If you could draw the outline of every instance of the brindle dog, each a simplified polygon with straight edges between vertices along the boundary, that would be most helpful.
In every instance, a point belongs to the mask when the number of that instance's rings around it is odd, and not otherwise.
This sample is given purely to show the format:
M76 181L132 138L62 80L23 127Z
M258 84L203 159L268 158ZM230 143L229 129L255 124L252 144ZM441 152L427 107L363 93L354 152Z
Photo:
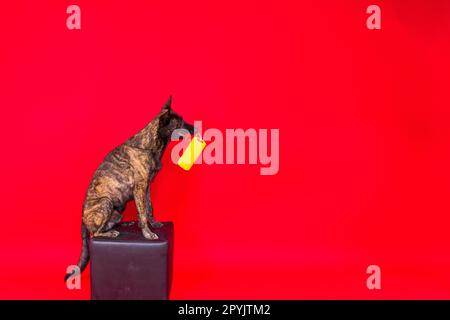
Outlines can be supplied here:
M149 191L149 184L161 168L161 158L171 138L172 132L177 129L184 129L194 135L194 126L183 121L182 117L171 110L171 96L158 115L143 129L124 143L113 150L108 154L93 175L84 200L81 232L82 236L82 250L78 265L80 272L84 270L89 260L88 242L90 233L94 236L117 237L120 233L112 228L121 221L123 212L128 201L134 199L137 206L139 226L144 237L150 240L158 239L157 235L150 230L148 223L154 228L162 227L162 223L155 221ZM65 281L76 272L74 272L66 274Z

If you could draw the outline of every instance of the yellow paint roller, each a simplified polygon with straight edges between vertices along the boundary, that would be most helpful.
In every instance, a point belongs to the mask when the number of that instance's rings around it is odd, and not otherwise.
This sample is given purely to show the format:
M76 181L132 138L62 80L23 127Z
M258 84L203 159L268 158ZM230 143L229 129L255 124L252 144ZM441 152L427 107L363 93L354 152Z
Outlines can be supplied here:
M191 141L186 149L182 155L179 159L177 163L180 167L187 171L190 170L193 165L202 152L206 145L206 142L200 139L202 138L195 136L194 137Z

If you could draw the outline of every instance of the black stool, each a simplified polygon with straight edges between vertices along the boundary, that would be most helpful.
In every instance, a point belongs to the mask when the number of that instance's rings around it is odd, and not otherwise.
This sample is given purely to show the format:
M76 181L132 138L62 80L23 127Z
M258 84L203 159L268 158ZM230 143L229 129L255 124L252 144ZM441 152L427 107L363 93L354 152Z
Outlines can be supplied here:
M143 236L137 222L130 226L119 224L115 229L121 234L116 238L93 237L90 242L91 296L92 300L163 300L168 299L171 282L173 237L173 222L165 222L162 228L151 230L159 236L159 240L147 240Z

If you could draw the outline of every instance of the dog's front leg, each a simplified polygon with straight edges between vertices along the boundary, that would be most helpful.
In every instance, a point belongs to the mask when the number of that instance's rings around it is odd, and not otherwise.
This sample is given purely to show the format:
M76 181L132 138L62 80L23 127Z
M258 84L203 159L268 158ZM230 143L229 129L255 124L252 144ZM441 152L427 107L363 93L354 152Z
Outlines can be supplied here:
M163 226L163 223L154 220L153 209L150 196L150 188L148 188L148 190L146 193L146 210L147 208L148 218L150 223L153 228L159 228Z
M143 236L148 239L153 240L158 239L158 236L149 229L147 218L150 212L147 212L146 199L146 194L148 194L148 185L143 184L137 184L134 189L134 197L138 213L139 223L139 227L141 228Z

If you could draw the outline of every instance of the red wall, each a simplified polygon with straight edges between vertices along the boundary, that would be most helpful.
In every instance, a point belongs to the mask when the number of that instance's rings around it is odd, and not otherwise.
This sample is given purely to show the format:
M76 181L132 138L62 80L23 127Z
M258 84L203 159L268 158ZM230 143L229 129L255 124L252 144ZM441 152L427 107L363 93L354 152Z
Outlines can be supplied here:
M79 254L81 206L91 175L108 151L124 141L153 118L170 94L174 95L173 108L189 121L202 120L205 128L280 128L280 170L276 176L261 176L257 165L199 165L187 173L170 162L170 147L164 158L164 167L151 188L157 219L175 221L176 237L174 276L172 298L450 298L449 212L450 172L450 117L449 106L450 6L447 0L343 1L222 1L76 1L0 1L0 102L1 166L0 298L89 298L89 272L83 273L82 290L68 291L63 281L66 265L76 263ZM366 7L377 3L382 9L382 30L369 31L366 27ZM366 268L373 263L381 267L382 290L371 291L366 288ZM81 31L66 29L67 5L76 3L81 9ZM127 218L134 219L135 207L128 209Z

